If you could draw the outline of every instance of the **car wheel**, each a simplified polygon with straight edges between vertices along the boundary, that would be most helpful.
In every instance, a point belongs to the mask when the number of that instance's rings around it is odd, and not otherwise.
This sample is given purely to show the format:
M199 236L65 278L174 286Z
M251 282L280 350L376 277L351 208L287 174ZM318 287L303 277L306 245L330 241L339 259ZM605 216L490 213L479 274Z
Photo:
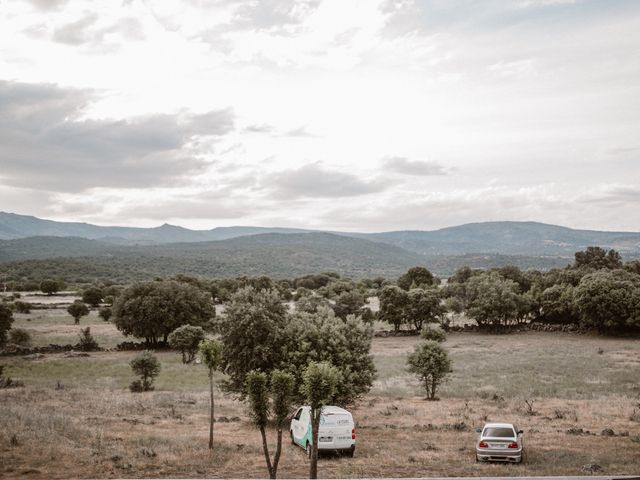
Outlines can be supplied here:
M480 460L477 454L475 456L475 461L477 462L481 461Z
M524 463L524 452L522 452L521 455L520 459L518 463L520 464Z

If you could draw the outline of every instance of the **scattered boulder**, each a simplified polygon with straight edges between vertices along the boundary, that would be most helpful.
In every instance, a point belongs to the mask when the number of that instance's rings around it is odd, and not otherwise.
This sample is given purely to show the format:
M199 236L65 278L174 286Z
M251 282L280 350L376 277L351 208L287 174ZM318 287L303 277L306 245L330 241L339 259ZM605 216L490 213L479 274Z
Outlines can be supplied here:
M611 437L615 436L615 431L609 428L606 428L601 431L601 436L607 436Z

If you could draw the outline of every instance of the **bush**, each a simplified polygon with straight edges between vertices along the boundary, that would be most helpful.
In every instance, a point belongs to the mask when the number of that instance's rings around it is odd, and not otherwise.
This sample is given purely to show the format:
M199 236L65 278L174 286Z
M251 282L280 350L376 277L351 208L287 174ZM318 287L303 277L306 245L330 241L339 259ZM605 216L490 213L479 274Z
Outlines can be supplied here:
M80 318L89 314L89 310L87 306L80 300L76 300L67 308L67 312L73 317L76 325L79 324Z
M20 328L12 328L9 332L9 343L22 346L29 346L32 340L31 335L27 330Z
M112 309L109 307L104 307L100 309L98 313L100 317L101 317L103 321L108 322L110 319L112 315Z
M48 280L43 280L40 284L40 290L44 293L48 295L51 295L58 292L60 290L60 286L59 282L55 280L47 279Z
M31 308L32 306L30 303L21 301L16 301L14 302L15 310L17 313L22 313L27 314L31 312ZM13 298L17 298L15 295L15 293Z
M193 361L198 350L199 344L204 340L205 336L203 328L189 325L185 325L178 328L171 333L168 338L169 344L171 347L180 351L182 355L182 363L189 363Z
M140 380L133 381L129 388L133 392L149 391L154 389L153 384L154 379L159 373L161 369L161 365L156 356L149 351L144 351L133 359L130 363L133 373L141 377Z
M439 343L446 341L446 333L444 329L440 325L430 324L426 324L422 329L421 334L421 338L425 340L438 342Z
M82 300L93 307L97 307L101 303L103 295L102 289L95 287L91 287L87 289L82 293Z
M99 345L90 332L90 326L80 330L79 339L79 346L80 350L85 351L94 351L99 349Z
M0 304L0 346L5 345L7 337L7 333L11 327L14 320L12 310L7 306L3 304Z

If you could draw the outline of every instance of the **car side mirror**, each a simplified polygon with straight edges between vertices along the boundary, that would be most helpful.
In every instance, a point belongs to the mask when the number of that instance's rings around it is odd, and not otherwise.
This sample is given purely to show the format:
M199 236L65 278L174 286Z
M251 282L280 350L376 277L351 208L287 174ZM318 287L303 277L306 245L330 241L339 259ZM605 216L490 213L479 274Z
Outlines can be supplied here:
M481 433L482 432L482 428L476 428L475 430L477 433Z
M518 433L518 434L522 434L525 432L523 430L519 430Z

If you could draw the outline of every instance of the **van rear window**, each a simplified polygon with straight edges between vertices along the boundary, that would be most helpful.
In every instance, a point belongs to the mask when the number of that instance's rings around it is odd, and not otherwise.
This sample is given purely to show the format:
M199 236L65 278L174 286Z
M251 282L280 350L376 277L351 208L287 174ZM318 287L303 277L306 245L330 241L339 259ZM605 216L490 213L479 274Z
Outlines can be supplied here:
M320 424L323 425L331 426L348 425L350 422L350 418L348 415L340 414L321 414Z

